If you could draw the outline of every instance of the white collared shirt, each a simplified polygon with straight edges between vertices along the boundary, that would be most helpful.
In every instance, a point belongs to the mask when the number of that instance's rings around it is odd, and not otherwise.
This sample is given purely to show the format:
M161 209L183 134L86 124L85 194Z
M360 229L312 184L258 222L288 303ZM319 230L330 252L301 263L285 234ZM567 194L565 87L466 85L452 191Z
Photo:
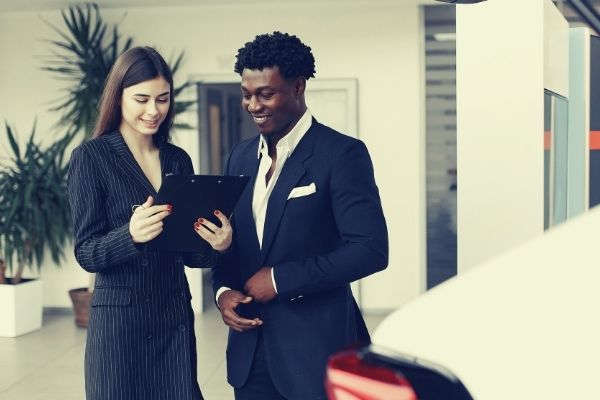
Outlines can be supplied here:
M257 152L257 157L260 161L253 192L252 210L256 228L257 237L261 248L262 248L264 230L268 201L286 161L293 152L312 124L312 116L308 108L303 115L289 132L279 140L276 146L276 164L268 183L266 183L266 175L270 168L273 161L268 152L268 145L267 141L263 135L260 136ZM227 287L220 287L216 294L217 305L220 294L227 290L231 289ZM277 293L277 289L273 269L271 271L272 283Z
M310 113L307 109L306 111L289 133L280 139L276 146L276 164L268 184L266 182L266 175L272 165L272 160L268 153L268 143L264 136L260 136L259 144L257 152L257 157L260 161L253 193L252 209L258 238L261 249L262 247L264 227L268 202L271 194L285 163L311 125L313 119Z

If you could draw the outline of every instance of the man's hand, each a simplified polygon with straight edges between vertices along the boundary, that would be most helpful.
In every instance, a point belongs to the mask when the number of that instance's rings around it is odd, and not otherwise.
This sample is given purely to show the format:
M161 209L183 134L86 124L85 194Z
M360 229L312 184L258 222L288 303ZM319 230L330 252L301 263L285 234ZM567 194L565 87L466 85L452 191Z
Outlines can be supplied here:
M273 286L271 271L272 267L262 267L247 281L244 287L245 292L256 301L261 303L265 303L273 299L277 294Z
M256 328L264 323L258 318L250 319L242 318L235 310L240 303L246 304L252 302L252 297L247 296L236 290L227 290L220 295L218 299L218 306L222 316L224 323L236 331L241 332Z

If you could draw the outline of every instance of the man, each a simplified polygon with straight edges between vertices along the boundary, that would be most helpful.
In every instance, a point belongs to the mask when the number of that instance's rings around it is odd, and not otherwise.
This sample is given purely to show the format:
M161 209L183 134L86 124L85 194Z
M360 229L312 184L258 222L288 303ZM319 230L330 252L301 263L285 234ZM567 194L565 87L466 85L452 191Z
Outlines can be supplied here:
M241 75L242 106L250 114L260 133L257 137L239 143L231 152L226 173L252 177L233 213L234 235L233 244L214 274L214 286L217 304L230 331L227 352L228 381L234 387L236 400L255 399L313 400L326 398L323 383L327 358L333 353L350 345L370 342L368 332L350 289L350 283L385 268L388 261L387 230L368 152L362 142L337 132L317 122L306 107L304 95L307 80L315 75L314 59L310 49L294 36L276 32L258 36L238 51L235 71Z

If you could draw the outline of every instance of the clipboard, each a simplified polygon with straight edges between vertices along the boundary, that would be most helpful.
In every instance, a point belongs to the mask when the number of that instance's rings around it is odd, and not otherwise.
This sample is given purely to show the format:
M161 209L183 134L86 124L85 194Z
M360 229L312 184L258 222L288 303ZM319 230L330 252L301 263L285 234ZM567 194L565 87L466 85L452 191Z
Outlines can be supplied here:
M209 244L196 233L193 226L197 219L201 217L211 221L218 226L222 225L213 212L218 209L229 218L235 207L250 178L249 176L184 175L169 175L164 177L162 184L157 194L155 204L171 204L173 209L170 215L163 219L163 231L154 239L148 243L151 248L164 251L175 252L207 252L212 250Z

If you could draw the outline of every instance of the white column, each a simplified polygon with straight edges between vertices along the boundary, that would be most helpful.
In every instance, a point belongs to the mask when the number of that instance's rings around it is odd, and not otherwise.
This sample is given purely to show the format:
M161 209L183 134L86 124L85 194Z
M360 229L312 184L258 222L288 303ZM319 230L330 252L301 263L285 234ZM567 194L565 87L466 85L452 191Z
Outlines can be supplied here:
M457 148L458 184L458 272L463 272L476 265L543 232L543 133L544 87L564 96L568 96L568 25L550 0L489 0L480 4L457 6Z

